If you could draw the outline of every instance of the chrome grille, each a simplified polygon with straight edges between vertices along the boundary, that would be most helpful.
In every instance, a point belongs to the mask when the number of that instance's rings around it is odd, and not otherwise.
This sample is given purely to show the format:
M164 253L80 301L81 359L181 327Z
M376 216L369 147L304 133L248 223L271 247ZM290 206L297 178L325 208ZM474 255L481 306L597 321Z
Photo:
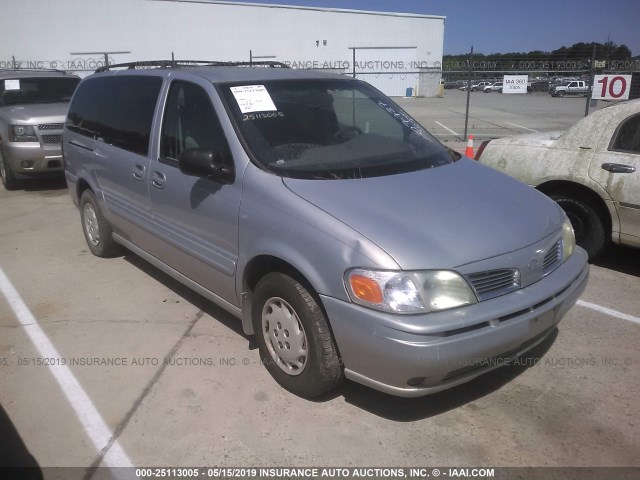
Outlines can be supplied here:
M44 131L45 130L62 130L64 124L60 123L56 123L54 124L46 124L38 125L38 130Z
M60 134L56 134L58 135L41 135L41 137L43 141L43 143L48 144L60 144L62 139L62 135Z
M520 275L517 269L502 269L475 273L466 276L480 301L486 300L492 298L514 291L520 287Z
M547 274L554 270L561 262L562 256L562 241L560 240L553 246L549 250L546 254L544 258L543 265L543 275Z

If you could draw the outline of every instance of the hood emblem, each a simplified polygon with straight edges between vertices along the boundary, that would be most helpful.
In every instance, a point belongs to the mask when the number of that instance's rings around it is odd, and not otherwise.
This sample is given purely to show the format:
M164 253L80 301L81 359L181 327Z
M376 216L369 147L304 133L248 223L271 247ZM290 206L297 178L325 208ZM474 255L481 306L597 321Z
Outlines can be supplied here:
M533 271L539 268L541 261L536 258L532 259L531 259L527 265L528 269L531 271Z

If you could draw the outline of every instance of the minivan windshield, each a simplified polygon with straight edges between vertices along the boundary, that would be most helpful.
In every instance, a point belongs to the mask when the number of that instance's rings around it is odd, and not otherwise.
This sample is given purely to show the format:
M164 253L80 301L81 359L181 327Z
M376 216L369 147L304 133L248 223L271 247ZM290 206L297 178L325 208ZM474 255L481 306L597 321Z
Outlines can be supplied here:
M25 77L21 78L7 79L0 80L0 106L2 106L65 102L69 102L80 79L76 77Z
M221 92L249 153L261 167L276 174L288 177L311 179L336 179L359 178L404 173L448 164L460 158L459 154L445 148L395 103L378 91L363 82L347 79L281 80L261 82L257 84L225 84L221 86Z

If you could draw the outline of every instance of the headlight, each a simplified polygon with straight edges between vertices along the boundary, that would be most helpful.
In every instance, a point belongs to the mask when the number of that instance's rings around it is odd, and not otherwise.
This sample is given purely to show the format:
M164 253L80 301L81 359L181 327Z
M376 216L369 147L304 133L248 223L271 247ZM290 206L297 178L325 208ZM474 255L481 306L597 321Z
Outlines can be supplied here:
M565 218L562 229L562 235L563 257L563 262L569 258L573 252L575 247L575 236L573 228L571 223L569 219Z
M32 126L24 125L9 125L9 140L13 142L38 142L38 138L36 136L34 128Z
M345 275L345 282L348 293L353 302L370 308L387 312L408 314L438 311L476 303L477 299L468 283L458 273L451 271L380 271L355 268L347 271Z

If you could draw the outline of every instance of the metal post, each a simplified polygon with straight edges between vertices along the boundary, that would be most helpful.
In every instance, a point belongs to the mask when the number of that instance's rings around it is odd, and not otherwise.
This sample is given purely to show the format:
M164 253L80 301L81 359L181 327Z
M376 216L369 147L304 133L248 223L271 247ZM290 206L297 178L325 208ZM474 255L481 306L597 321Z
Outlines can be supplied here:
M108 69L109 65L108 54L106 53L104 53L104 57L105 67L107 67Z
M596 53L596 46L594 43L592 56L590 64L590 82L591 84L588 90L585 109L585 117L588 116L590 107L595 72L594 68Z
M352 50L352 65L353 75L352 73L353 78L356 78L356 51L355 46Z
M466 111L465 115L464 140L467 138L468 132L468 124L470 101L470 97L472 80L473 66L473 45L471 48L469 60L469 76L467 84L467 92Z
M250 66L254 66L251 64L253 63L253 59L252 50L250 50L250 63L249 61Z
M13 70L14 70L18 69L16 67L16 63L15 56L12 56L12 62Z

